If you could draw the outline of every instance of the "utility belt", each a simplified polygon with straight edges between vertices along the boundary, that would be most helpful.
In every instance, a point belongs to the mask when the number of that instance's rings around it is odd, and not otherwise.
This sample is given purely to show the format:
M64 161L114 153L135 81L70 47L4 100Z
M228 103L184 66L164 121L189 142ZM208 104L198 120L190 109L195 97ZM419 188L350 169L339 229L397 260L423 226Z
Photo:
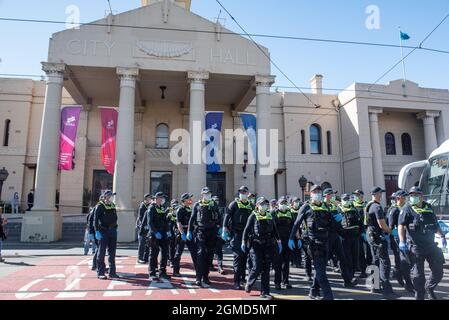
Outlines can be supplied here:
M367 238L372 245L377 246L381 246L386 239L385 238L383 234L379 231L373 229L373 227L368 227L367 234Z
M351 226L353 227L348 227L343 229L343 233L345 237L356 237L360 234L360 230L359 226Z
M118 225L116 224L109 226L101 226L99 227L100 231L107 231L113 229L117 229Z

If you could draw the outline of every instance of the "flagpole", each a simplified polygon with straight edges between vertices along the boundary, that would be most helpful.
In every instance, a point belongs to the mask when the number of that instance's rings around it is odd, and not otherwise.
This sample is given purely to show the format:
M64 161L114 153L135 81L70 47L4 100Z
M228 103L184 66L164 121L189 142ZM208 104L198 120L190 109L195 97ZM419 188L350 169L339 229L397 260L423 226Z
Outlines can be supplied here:
M399 26L399 35L400 43L401 53L401 57L403 72L403 81L405 84L406 78L405 62L404 60L403 45L402 41L401 30Z

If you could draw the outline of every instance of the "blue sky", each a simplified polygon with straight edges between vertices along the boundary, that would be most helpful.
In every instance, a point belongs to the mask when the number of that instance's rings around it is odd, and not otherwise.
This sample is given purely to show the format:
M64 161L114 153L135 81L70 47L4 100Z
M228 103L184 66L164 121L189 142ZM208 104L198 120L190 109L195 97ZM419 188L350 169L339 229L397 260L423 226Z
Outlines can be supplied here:
M398 25L412 38L403 44L412 46L417 45L441 20L449 11L449 0L420 1L416 0L293 0L243 0L221 0L222 3L244 27L250 33L270 34L398 44ZM329 88L345 88L354 82L363 82L372 83L385 71L400 59L400 49L310 42L261 38L255 38L258 42L269 48L273 59L298 86L308 87L310 77L316 73L324 74L324 87ZM40 62L47 60L48 40L52 33L62 30L64 25L20 23L0 21L0 74L42 74ZM77 5L80 9L80 22L89 22L103 17L108 9L107 0L46 0L34 1L0 0L0 17L66 21L66 8L70 5ZM425 87L449 88L449 54L435 53L417 50L406 60L407 78ZM449 51L449 18L425 43L424 46ZM210 20L218 16L220 8L215 0L192 0L192 11ZM378 6L380 15L380 29L366 29L365 23L369 15L365 11L369 5ZM140 0L111 0L113 11L118 13L133 9L140 6ZM379 82L385 83L391 80L402 78L402 70L399 66ZM272 71L277 77L275 86L292 86L273 66ZM226 18L225 26L234 31L241 32L227 14L222 12L220 16ZM405 49L405 54L411 49Z

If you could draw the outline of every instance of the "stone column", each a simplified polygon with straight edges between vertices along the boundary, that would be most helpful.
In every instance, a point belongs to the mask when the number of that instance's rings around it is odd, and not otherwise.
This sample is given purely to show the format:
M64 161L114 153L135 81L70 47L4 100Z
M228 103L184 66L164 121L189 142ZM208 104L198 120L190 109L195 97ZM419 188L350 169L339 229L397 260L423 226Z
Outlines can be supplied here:
M266 132L266 139L267 151L270 150L269 142L270 140L269 130L271 129L271 111L270 88L274 81L274 76L266 75L255 75L256 95L256 107L257 129L258 133L265 128ZM274 198L274 174L271 175L261 174L261 166L259 156L257 156L256 192L258 197L263 196L269 199ZM261 142L258 138L257 144L258 146L258 155Z
M381 147L379 130L378 115L383 112L383 108L369 108L370 132L371 139L372 157L374 185L385 189L385 179L383 170L382 157L382 151Z
M50 242L59 240L61 238L62 226L62 219L55 207L55 201L58 177L59 142L60 132L61 104L62 92L65 68L65 64L61 63L52 63L42 62L43 68L47 76L46 92L40 136L36 175L34 205L31 212L24 216L21 233L21 241L30 242Z
M202 187L206 186L206 165L202 158L202 154L205 144L202 138L203 131L205 127L205 82L209 77L209 73L205 71L188 71L188 77L190 85L190 105L189 128L190 137L189 152L188 177L188 192L194 195L195 198L199 197L200 193Z
M130 242L135 241L135 211L132 205L133 175L134 145L134 133L135 91L136 81L139 71L137 68L127 68L117 67L117 73L120 79L120 95L116 141L115 164L113 183L114 192L116 192L115 202L118 210L118 225L119 223L118 236L120 242Z
M426 157L429 157L432 152L436 149L438 145L437 141L435 123L435 118L440 115L440 111L425 111L418 114L417 118L423 121L424 132L425 146Z

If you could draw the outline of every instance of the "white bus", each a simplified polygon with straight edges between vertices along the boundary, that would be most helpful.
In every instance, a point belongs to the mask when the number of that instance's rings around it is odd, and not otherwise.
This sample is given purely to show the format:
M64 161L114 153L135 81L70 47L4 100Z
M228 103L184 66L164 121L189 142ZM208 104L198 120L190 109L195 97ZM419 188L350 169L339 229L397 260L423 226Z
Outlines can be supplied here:
M423 190L426 201L432 205L438 219L449 226L449 139L438 148L433 151L428 159L411 163L403 167L399 173L398 182L398 187L402 189L407 190L414 185L418 185ZM448 251L446 247L443 251L446 259L449 259ZM437 234L436 239L441 248L441 239Z

